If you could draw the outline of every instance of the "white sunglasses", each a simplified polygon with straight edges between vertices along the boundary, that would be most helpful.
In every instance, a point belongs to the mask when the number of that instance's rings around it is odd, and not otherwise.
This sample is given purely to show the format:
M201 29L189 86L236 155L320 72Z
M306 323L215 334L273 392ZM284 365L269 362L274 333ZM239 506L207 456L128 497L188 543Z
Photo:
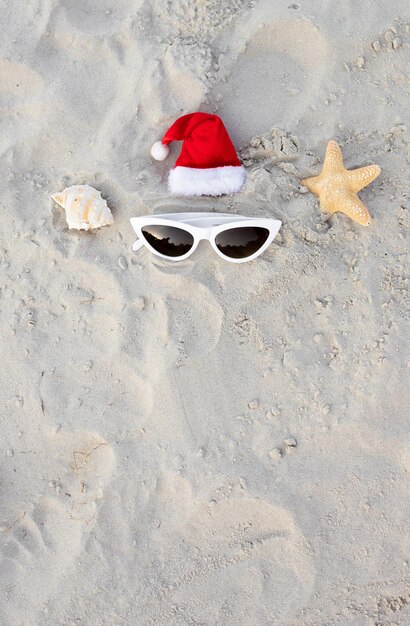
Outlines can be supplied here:
M139 239L131 246L134 251L138 250L144 245L153 253L162 258L175 261L180 261L189 257L194 252L200 240L208 240L217 254L225 260L235 263L240 263L254 259L262 253L271 243L281 227L282 221L266 218L256 218L227 214L193 212L189 213L163 214L131 218L131 223Z

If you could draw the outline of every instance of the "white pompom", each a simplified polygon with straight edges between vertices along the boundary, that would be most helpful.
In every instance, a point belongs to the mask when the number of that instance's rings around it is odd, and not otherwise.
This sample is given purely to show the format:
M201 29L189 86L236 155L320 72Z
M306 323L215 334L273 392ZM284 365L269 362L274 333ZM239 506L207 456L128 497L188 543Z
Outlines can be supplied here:
M154 159L158 161L162 161L166 159L170 151L168 145L163 144L161 141L157 141L152 145L151 150L151 155Z

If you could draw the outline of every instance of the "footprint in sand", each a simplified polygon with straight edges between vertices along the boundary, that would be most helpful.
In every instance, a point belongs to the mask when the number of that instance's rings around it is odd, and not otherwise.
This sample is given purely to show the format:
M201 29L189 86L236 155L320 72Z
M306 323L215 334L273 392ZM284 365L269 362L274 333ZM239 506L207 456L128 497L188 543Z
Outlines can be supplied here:
M38 133L37 128L45 109L44 98L44 82L40 74L23 63L18 63L5 59L0 59L0 96L8 102L8 106L3 106L0 124L0 150L2 154L8 150L14 166L21 160L20 152L13 149L17 141L24 143L36 140Z
M36 499L20 503L14 502L7 512L3 502L11 503L11 494L4 494L1 501L2 519L0 526L0 622L2 626L31 626L35 621L35 614L42 610L44 604L58 587L59 582L81 553L86 539L98 516L99 504L105 497L105 492L115 465L115 459L112 447L97 434L88 432L72 433L61 432L47 437L41 453L33 457L30 473L36 490ZM49 496L50 491L57 495Z
M158 485L156 517L160 528L153 543L153 559L157 555L161 562L160 573L150 580L150 587L146 589L146 604L142 613L148 616L144 624L166 624L199 623L233 625L239 624L285 623L297 606L302 607L311 593L314 574L308 547L292 516L286 509L252 497L209 503L201 502L193 498L189 485L182 478L169 476Z
M148 256L144 270L149 275L145 282L150 285L150 295L144 299L144 309L137 312L131 304L128 308L127 335L125 351L134 357L155 359L159 368L162 360L154 358L162 350L165 357L181 364L186 357L196 357L205 355L212 351L218 343L223 323L223 310L211 288L205 285L198 276L187 276L184 272L184 267L174 268L168 263L158 262ZM128 337L133 337L134 345L128 342ZM190 271L193 266L188 266Z
M173 339L178 345L181 356L189 356L196 357L205 355L215 348L219 340L223 319L223 312L221 307L216 301L209 288L197 283L189 285L190 280L186 286L181 286L181 298L169 294L165 299L165 304L168 316L169 337ZM188 294L182 298L182 293Z
M142 337L138 318L145 320L148 316L134 304L136 289L127 299L126 284L120 289L116 276L119 266L107 268L98 264L93 258L91 238L72 238L65 235L61 236L67 249L66 256L54 249L49 252L50 261L55 260L57 270L52 275L52 288L45 284L49 279L36 281L29 276L25 284L20 283L15 286L15 298L7 300L5 313L17 320L14 324L16 337L14 349L27 349L30 353L24 364L27 377L37 370L38 403L46 417L65 424L67 428L76 428L83 416L90 428L100 429L102 417L108 422L114 409L120 411L125 421L150 411L152 402L150 386L146 380L147 364L146 338L152 334L152 328L147 328ZM131 316L143 354L136 354L136 340L128 333L127 322ZM31 268L34 276L42 274L36 263L45 263L42 259L33 259ZM13 376L16 380L24 378L20 367ZM28 314L35 318L35 326L27 325ZM129 344L128 354L121 353L123 343ZM47 342L43 340L44 331L53 339ZM26 305L29 293L30 306Z
M233 52L227 55L226 63L228 68L227 80L214 87L213 92L218 95L217 100L222 101L217 111L231 129L242 129L242 135L234 138L240 144L248 141L250 136L270 128L278 121L287 128L294 128L307 108L315 103L323 78L329 67L329 59L332 53L328 43L317 27L307 20L282 20L269 24L257 29L254 35L247 41L246 50L235 57ZM260 98L257 102L258 115L255 115L255 100L249 98L249 93L257 94L276 93L276 98Z
M96 5L90 0L63 0L59 3L61 12L64 12L69 24L77 31L94 35L107 36L124 29L124 24L131 20L133 16L143 3L142 0L119 0L115 4L115 10L110 0L102 0Z

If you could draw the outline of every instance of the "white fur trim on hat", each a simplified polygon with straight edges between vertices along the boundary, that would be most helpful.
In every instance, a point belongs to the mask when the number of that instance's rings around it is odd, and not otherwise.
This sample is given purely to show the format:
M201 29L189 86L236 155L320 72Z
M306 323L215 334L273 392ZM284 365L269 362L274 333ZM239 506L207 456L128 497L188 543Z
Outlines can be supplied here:
M158 161L162 161L166 159L168 155L170 150L168 145L164 144L160 141L157 141L152 145L151 150L151 155L154 159Z
M170 192L184 195L203 195L218 196L238 192L244 184L245 178L245 168L241 165L236 166L225 166L205 169L177 166L170 171L168 184Z

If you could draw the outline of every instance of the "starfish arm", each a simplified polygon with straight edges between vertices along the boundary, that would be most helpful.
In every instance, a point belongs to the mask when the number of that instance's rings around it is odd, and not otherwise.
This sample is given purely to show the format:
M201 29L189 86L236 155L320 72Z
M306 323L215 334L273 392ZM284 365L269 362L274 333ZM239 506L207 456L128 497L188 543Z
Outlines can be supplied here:
M323 166L322 173L327 174L333 172L339 173L340 171L344 170L343 159L342 153L340 148L336 141L332 140L328 142Z
M349 170L347 176L349 187L353 192L357 192L367 186L379 176L381 169L378 165L371 165L356 169L352 170Z
M302 185L306 186L310 191L316 195L319 195L319 188L321 179L319 175L314 177L309 177L301 180Z
M319 201L320 207L322 211L329 214L333 214L334 212L339 210L332 200L327 195L321 194Z
M347 192L343 199L341 199L337 210L339 210L358 223L362 225L368 225L371 221L371 217L369 212L367 208L359 198L356 193L351 192Z

